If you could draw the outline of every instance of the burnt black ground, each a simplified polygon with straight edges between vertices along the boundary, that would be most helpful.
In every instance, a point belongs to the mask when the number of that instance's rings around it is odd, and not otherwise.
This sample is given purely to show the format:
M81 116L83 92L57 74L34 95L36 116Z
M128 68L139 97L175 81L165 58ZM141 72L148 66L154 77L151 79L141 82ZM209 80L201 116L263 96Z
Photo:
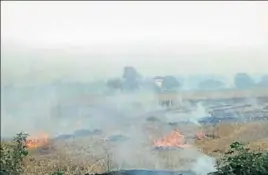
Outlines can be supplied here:
M118 170L120 171L115 171L107 172L99 174L91 174L94 175L195 175L197 174L191 171L172 171L156 170ZM85 174L88 175L90 174Z

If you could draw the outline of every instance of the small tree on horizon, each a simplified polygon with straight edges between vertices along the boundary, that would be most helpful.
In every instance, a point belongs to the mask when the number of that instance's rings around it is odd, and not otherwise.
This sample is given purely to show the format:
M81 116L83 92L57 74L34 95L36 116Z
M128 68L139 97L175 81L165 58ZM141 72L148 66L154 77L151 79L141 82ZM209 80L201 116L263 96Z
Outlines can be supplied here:
M247 74L245 73L237 73L234 78L235 87L239 89L245 89L253 87L254 83L253 79Z

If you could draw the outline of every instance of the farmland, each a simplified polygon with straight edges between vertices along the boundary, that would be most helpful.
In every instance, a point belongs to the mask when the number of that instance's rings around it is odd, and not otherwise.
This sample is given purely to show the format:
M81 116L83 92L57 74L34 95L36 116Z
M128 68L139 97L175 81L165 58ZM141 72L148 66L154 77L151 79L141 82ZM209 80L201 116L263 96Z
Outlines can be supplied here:
M209 163L210 157L219 158L228 150L228 146L235 141L239 141L246 144L252 149L268 151L268 96L267 91L263 90L218 92L210 93L209 92L185 94L177 94L184 99L180 105L171 107L170 109L159 109L155 111L147 111L143 113L141 106L146 103L141 101L140 106L135 105L123 114L131 116L130 118L118 118L115 114L112 104L115 101L110 101L101 107L103 111L110 110L110 113L106 114L103 121L110 122L112 124L102 124L103 128L99 128L94 130L88 129L84 125L71 135L63 135L60 137L53 138L49 136L45 138L37 133L38 139L44 140L44 144L34 147L29 148L30 154L23 162L23 168L24 174L50 174L56 171L60 171L71 174L100 173L115 169L149 169L178 170L182 171L192 169L195 164L199 159ZM154 141L169 134L176 128L184 138L184 143L191 146L188 148L177 148L178 146L171 144L172 149L156 149ZM160 99L178 99L168 94L166 95L160 95ZM197 132L202 132L206 137L200 138L195 137ZM206 112L198 109L198 104L203 101L202 108L206 108ZM83 98L80 102L87 102L87 98ZM79 118L79 120L86 122L86 118ZM102 104L99 97L94 99L99 99L98 104ZM218 118L218 120L210 120L213 118ZM190 105L187 101L193 101ZM142 112L137 112L138 108ZM130 103L125 100L124 103ZM70 105L74 103L66 103Z
M255 88L253 89L247 89L243 90L237 89L229 89L213 91L203 91L183 92L179 92L175 94L173 93L164 93L159 96L159 99L162 100L176 99L178 98L190 100L209 100L226 99L253 98L257 98L268 97L268 93L267 88Z

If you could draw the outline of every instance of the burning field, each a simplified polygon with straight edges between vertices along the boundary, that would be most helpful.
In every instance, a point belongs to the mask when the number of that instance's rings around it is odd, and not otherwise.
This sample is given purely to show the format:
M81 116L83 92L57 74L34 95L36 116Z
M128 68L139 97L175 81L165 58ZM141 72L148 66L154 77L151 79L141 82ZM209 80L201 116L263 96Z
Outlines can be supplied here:
M101 173L113 170L130 169L137 169L164 170L185 172L191 174L190 172L203 174L214 171L215 162L227 149L230 144L235 141L239 141L245 143L250 147L254 149L259 149L268 150L268 129L267 112L268 100L258 99L254 101L231 101L198 103L190 105L186 102L176 108L169 110L154 107L144 108L144 104L138 105L132 105L125 102L126 98L120 98L116 103L108 100L86 113L85 116L81 115L76 118L57 118L57 124L54 130L61 131L57 134L42 128L37 132L30 134L25 143L31 154L23 161L23 168L24 174L40 175L47 174L57 171L63 171L67 174ZM62 124L68 120L69 124L63 129Z
M240 124L219 124L216 128L215 139L210 136L212 130L208 127L203 128L204 133L201 138L197 136L188 140L195 140L191 144L184 140L184 136L175 129L165 136L151 142L150 140L142 146L138 145L135 149L125 140L114 140L110 141L93 136L85 136L78 138L63 140L56 140L43 138L39 138L39 141L32 141L40 144L28 146L31 153L29 157L25 160L25 170L26 174L44 174L44 172L51 173L59 169L69 174L76 172L80 174L84 174L89 172L94 173L100 173L115 169L145 169L158 170L156 169L166 170L187 171L185 170L199 171L205 168L213 171L212 165L214 161L212 157L220 157L226 151L229 144L237 140L248 141L251 148L258 149L260 148L268 150L268 138L267 140L268 131L267 126L268 122L258 123ZM208 136L203 136L207 133ZM127 149L129 145L129 150Z
M115 169L148 169L155 170L159 169L164 170L172 170L181 171L190 170L197 160L193 156L198 156L202 157L203 155L196 149L194 144L188 144L183 140L183 135L176 130L175 130L162 138L156 139L153 141L148 140L148 143L139 143L135 149L131 145L132 141L120 140L122 139L114 140L110 140L98 138L91 136L87 136L80 138L76 138L72 140L53 140L55 139L46 140L46 138L40 138L36 140L29 140L25 143L36 143L36 145L31 144L27 146L32 155L25 160L25 171L29 174L43 174L44 171L49 172L54 172L56 167L61 170L70 174L74 172L84 173L84 174L89 172L100 173ZM204 157L205 159L209 159L209 157Z

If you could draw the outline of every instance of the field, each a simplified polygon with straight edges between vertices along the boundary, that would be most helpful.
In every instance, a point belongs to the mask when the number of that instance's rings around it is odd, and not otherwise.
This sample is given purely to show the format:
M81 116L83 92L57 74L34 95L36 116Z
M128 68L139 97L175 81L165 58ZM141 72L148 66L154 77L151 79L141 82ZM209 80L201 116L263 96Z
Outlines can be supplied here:
M102 173L114 169L156 169L179 170L190 170L200 160L208 163L210 157L219 158L227 151L230 144L236 141L244 143L252 149L268 150L268 98L268 92L264 90L260 91L242 92L232 92L232 94L240 94L235 96L235 98L240 97L255 97L254 104L246 100L229 102L234 98L230 98L230 92L226 94L221 93L218 97L224 97L223 106L218 103L210 102L206 104L206 108L216 115L226 113L242 117L250 114L250 120L229 121L225 121L213 123L205 123L198 125L186 121L168 122L161 117L162 113L151 114L145 117L146 121L140 126L136 127L141 131L134 132L135 137L131 137L126 140L118 138L111 140L107 137L107 133L93 134L89 134L66 139L48 139L45 144L37 148L30 148L30 154L23 162L23 168L24 174L41 175L46 174L50 174L56 171L62 171L66 174ZM170 133L174 129L178 129L184 136L186 142L192 147L188 148L156 149L153 141L162 137ZM190 100L200 100L206 97L211 97L208 99L218 99L216 93L212 94L204 93L201 96L199 92L199 96L192 96L188 94L188 98L184 98ZM197 132L202 132L206 136L200 139L195 137ZM255 120L255 114L263 116L263 120ZM170 99L170 96L160 96L164 99ZM183 114L190 117L194 113L190 113ZM174 115L180 116L178 110ZM176 111L175 108L170 111ZM200 167L194 167L203 169Z
M48 174L60 170L66 172L66 174L72 174L99 173L107 171L114 168L120 168L117 162L113 162L112 157L112 153L110 153L105 142L89 137L77 139L64 142L60 142L50 145L50 149L42 152L46 152L41 154L41 151L32 151L30 156L25 161L25 166L24 168L25 174ZM217 133L215 139L210 138L195 141L194 146L199 149L204 153L211 156L220 157L227 149L231 143L238 140L251 143L248 145L254 149L262 149L268 151L268 122L258 123L242 124L219 124L215 129ZM151 161L143 157L144 150L135 150L136 152L130 154L129 162L133 162L133 158L137 158L133 156L140 156L140 160L136 160L129 168L134 168L141 169L139 168L152 169L164 169L175 170L189 168L190 164L184 159L192 159L191 155L196 155L197 150L189 150L190 152L177 150L159 151L146 150L149 152L145 155L151 154L158 160ZM211 132L211 128L204 128L208 134ZM103 148L103 152L99 150ZM186 154L191 154L190 156Z
M175 93L164 93L160 95L159 94L159 99L162 100L168 100L182 98L180 99L195 100L211 100L228 99L247 98L253 98L268 97L268 93L267 88L255 88L255 89L245 90L229 89L217 91L206 91L208 92L202 91L186 92L174 94Z

